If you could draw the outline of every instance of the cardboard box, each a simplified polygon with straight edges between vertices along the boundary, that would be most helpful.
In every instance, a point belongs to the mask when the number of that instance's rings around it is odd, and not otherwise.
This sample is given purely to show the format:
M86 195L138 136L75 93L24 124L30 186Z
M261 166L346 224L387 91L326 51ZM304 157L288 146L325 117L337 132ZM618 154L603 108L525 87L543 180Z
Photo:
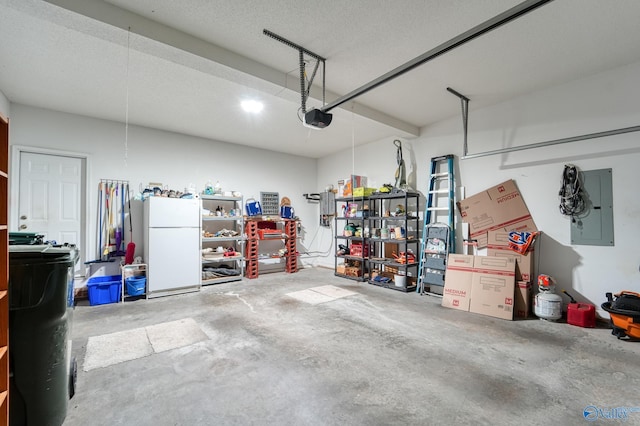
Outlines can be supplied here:
M533 263L534 252L530 251L524 255L515 252L508 248L496 248L489 245L487 249L487 256L502 257L514 259L516 262L516 273L515 277L517 281L532 281L533 273L533 269L534 261Z
M487 236L487 256L497 256L514 258L516 261L516 281L533 281L534 272L533 268L534 264L534 251L532 247L526 254L523 255L514 251L508 247L508 237L509 231L503 228L501 229L488 231Z
M471 312L509 320L513 319L515 302L514 298L515 292L515 269L516 263L513 258L489 256L474 256L474 265L471 286L471 298L469 310Z
M513 180L509 180L465 199L457 203L463 221L469 223L470 231L470 239L477 240L479 249L487 246L487 231L503 228L511 230L520 230L524 227L535 232L537 229L522 197Z
M342 196L346 197L348 196L352 196L354 188L363 187L367 186L367 176L351 175L350 178L345 179L344 184ZM339 182L339 188L340 186L340 180Z
M388 259L394 259L393 255L395 252L396 256L399 252L399 244L397 243L384 243L384 257Z
M360 187L355 187L353 190L353 196L356 197L367 197L374 193L377 189L376 188Z
M339 181L338 179L337 197L343 197L344 195L344 193L346 181L345 179L340 179Z
M466 311L469 310L471 295L471 286L474 267L474 256L470 255L453 254L449 254L445 276L445 283L441 305L444 307Z
M354 277L358 277L362 276L362 271L360 267L352 266L347 266L345 269L345 275Z
M524 319L528 318L530 314L531 296L531 282L525 281L518 281L516 285L515 294L515 303L514 318L520 319Z
M516 281L531 281L533 278L533 252L531 251L526 254L521 254L507 248L491 248L487 248L487 256L501 257L505 257L516 261Z

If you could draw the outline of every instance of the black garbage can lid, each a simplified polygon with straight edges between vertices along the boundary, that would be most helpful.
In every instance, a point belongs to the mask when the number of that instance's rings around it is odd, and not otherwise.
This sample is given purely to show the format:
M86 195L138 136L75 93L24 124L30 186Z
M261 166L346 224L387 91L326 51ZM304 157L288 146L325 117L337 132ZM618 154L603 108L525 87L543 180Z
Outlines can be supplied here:
M24 232L9 232L9 245L42 245L44 242L44 235L36 233Z
M74 264L77 260L79 255L78 248L74 245L69 244L57 246L44 244L40 245L9 245L9 258L10 262L15 262L22 263L26 261L40 261L49 262L53 261L58 262L70 262Z
M69 276L78 258L78 251L74 245L59 246L47 245L14 245L9 247L9 301L10 311L39 308L43 306L51 306L52 301L67 300L67 304L73 302L73 286L68 285ZM61 299L56 298L57 294L61 295Z

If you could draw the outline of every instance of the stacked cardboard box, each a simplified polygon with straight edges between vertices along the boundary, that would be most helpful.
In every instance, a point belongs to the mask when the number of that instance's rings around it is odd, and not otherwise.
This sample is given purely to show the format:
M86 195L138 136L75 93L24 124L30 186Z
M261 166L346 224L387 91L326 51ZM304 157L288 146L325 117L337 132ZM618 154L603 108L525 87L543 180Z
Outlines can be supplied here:
M537 228L514 181L509 180L458 202L458 207L464 222L468 223L469 229L469 239L477 241L477 248L487 248L487 257L509 259L516 264L514 287L511 291L513 315L516 318L526 318L530 311L530 302L531 282L534 276L533 249L524 254L520 254L509 248L509 231L523 231L536 232ZM481 310L477 305L480 301L473 302L473 291L469 303L469 310L477 312ZM508 295L505 295L504 305L505 311L501 317L508 317L507 309ZM482 293L476 288L475 297L481 297ZM453 286L452 282L447 275L447 284Z
M523 281L518 281L516 284L515 299L515 303L514 318L519 319L525 319L529 317L531 310L532 293L531 292L532 286L531 282Z
M464 222L469 223L470 231L470 239L477 240L479 249L488 245L488 232L494 230L538 231L535 224L514 181L509 180L456 203Z
M471 255L453 254L449 254L448 259L445 276L446 276L445 286L443 290L442 306L465 311L469 310L471 291L471 285L474 261L475 256Z
M476 256L474 260L474 271L472 277L470 306L469 311L490 316L509 320L513 319L514 308L515 302L514 298L515 292L515 260L510 258L493 257L485 256Z
M338 181L338 196L341 197L356 196L353 192L355 188L363 187L367 187L367 177L358 175L352 175L348 178L344 179Z
M515 260L511 258L450 254L448 259L445 284L442 302L442 306L486 315L509 320L513 319L516 299L515 294Z
M534 251L532 247L525 254L521 254L509 248L509 232L505 229L494 230L488 231L487 256L508 257L515 259L517 264L516 269L516 279L519 281L526 281L531 282L533 274L533 264Z

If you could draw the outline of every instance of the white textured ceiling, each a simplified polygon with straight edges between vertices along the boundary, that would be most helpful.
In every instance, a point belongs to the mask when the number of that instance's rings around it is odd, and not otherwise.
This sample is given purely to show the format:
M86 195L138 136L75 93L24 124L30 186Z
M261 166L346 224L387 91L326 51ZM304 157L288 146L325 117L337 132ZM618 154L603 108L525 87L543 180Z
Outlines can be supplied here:
M504 11L520 3L516 0L406 0L390 2L366 0L307 2L293 0L231 1L180 0L0 0L0 90L13 102L124 122L128 98L129 123L316 158L362 143L383 139L415 137L422 126L460 114L460 101L445 89L449 86L471 98L470 115L474 109L640 60L640 0L555 0L506 25L441 56L331 111L334 115L333 124L321 131L302 127L297 114L300 106L297 51L262 34L265 28L326 58L327 102L353 90ZM260 98L267 106L260 116L249 116L239 109L241 99ZM314 87L308 107L321 106L320 90ZM314 83L321 83L320 73Z

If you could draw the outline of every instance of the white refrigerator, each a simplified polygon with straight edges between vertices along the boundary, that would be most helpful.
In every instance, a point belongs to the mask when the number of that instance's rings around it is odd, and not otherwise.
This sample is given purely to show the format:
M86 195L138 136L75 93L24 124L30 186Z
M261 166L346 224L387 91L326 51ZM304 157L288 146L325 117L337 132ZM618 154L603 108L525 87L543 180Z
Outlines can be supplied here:
M200 237L201 231L200 204L198 199L188 199L157 197L150 197L144 201L144 259L147 264L147 297L157 297L200 290L201 274Z

